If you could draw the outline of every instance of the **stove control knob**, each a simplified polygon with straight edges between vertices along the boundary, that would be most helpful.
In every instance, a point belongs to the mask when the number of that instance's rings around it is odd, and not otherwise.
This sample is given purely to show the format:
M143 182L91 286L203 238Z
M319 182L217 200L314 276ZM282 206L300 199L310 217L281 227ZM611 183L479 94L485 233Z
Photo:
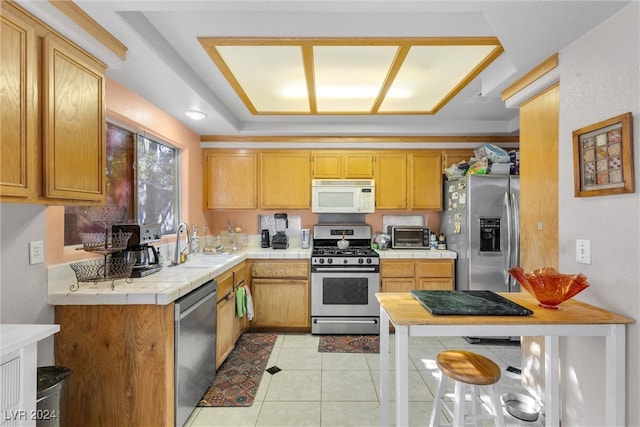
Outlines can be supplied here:
M345 258L343 261L344 264L347 264L348 263L348 259Z
M364 262L365 261L361 258L359 258L358 261L359 264L363 264Z
M371 264L372 262L372 260L373 259L369 258L366 260L367 264Z
M321 264L322 264L326 261L322 258L321 258L317 261Z
M329 258L327 261L328 264L331 264L333 261L333 259Z

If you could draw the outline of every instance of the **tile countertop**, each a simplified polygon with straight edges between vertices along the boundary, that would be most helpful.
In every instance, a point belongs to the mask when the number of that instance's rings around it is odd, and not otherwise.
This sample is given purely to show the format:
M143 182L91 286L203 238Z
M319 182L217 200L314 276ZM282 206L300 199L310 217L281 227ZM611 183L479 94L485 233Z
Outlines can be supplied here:
M76 276L68 263L47 267L48 304L53 305L96 305L149 304L166 305L195 289L246 259L310 259L311 250L292 246L284 251L251 246L228 255L191 255L186 263L170 267L167 262L161 271L141 278L134 278L129 284L123 279L114 280L114 289L111 289L112 281L94 283L90 282L80 282L77 290L71 292L70 287L77 284Z
M389 249L387 250L377 250L381 259L457 259L457 252L446 250L427 250L395 249Z
M81 282L77 290L71 292L70 287L77 284L76 276L68 263L47 267L48 303L52 305L94 305L149 304L166 305L195 289L246 259L310 259L312 249L302 249L296 245L291 245L287 250L276 250L253 245L229 255L192 255L186 263L173 267L166 265L158 272L145 277L132 279L131 284L122 279L115 280L111 289L112 281L96 282ZM455 259L457 253L450 251L412 250L378 250L381 259L419 258L430 259Z

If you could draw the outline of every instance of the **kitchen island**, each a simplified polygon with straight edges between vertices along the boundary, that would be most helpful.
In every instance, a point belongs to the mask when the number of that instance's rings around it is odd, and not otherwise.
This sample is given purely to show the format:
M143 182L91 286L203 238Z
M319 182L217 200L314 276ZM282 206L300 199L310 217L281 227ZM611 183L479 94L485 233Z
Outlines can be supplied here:
M570 300L563 303L560 310L550 310L539 307L537 301L526 292L498 294L534 312L531 316L498 316L488 315L478 316L432 315L409 293L379 293L381 325L391 322L395 328L396 425L409 425L408 412L408 345L410 336L464 336L468 335L489 336L545 336L545 400L546 426L556 426L560 424L560 390L559 363L560 357L559 340L560 336L600 336L606 339L606 383L604 389L606 408L605 418L608 426L625 425L625 324L634 324L634 320L576 300ZM389 345L390 347L388 328L381 328L380 346L380 425L389 425Z

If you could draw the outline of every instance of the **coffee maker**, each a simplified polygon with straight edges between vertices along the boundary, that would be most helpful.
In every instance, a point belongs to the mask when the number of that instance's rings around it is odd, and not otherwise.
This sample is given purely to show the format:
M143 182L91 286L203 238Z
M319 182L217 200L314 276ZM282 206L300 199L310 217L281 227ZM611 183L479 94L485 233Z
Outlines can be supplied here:
M116 224L112 226L112 232L116 233L120 231L127 233L132 233L125 250L118 254L113 255L122 257L127 261L136 260L130 277L135 278L143 277L159 271L162 267L157 249L150 244L161 240L161 228L160 224Z
M275 228L276 232L272 239L271 245L273 249L287 249L289 244L288 237L286 234L286 230L288 229L288 217L286 213L275 213L274 216L275 224Z

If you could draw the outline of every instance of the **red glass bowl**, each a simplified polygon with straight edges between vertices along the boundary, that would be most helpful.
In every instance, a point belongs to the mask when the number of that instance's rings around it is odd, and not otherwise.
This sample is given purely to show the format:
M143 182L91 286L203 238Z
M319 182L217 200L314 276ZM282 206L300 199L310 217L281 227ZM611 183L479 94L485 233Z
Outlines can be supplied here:
M561 274L551 267L547 267L535 270L530 273L525 273L523 269L518 266L508 270L509 274L515 278L521 286L527 290L531 295L535 297L541 307L551 309L560 309L559 305L563 302L573 297L589 286L586 276L582 274Z

